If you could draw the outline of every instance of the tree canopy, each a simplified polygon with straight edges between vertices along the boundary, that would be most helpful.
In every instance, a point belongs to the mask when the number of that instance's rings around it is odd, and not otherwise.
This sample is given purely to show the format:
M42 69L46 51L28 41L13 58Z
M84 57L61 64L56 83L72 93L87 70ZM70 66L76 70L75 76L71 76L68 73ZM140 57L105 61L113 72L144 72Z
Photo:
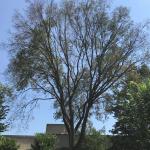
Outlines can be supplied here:
M103 106L105 106L105 100L103 96L110 88L115 83L127 73L135 63L141 61L141 56L139 50L143 49L142 56L144 55L146 40L146 35L144 29L145 26L134 24L129 15L129 10L125 7L119 7L112 10L105 0L91 0L78 2L70 0L68 1L63 1L61 5L56 4L51 0L49 4L42 1L38 1L30 2L24 14L16 13L14 20L15 31L11 34L10 49L12 56L9 66L9 73L13 80L16 91L36 91L45 95L42 97L37 97L29 100L21 107L21 111L28 106L32 108L40 100L53 100L55 109L56 109L55 117L62 119L68 132L70 148L79 147L81 144L85 135L86 125L89 118L94 114L101 116L104 111ZM79 134L79 139L75 142L74 138L77 133Z

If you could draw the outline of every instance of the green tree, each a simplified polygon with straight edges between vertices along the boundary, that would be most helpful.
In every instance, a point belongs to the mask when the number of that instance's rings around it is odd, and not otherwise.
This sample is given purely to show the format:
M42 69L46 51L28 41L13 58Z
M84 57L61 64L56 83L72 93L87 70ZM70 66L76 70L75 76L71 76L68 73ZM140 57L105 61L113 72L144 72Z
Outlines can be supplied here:
M35 139L35 143L31 145L31 150L55 150L56 146L56 140L57 142L56 136L49 134L36 134Z
M5 118L6 120L6 116L8 112L8 106L6 106L5 101L7 98L7 97L11 96L11 92L9 88L4 86L1 84L0 85L0 132L1 132L5 131L8 125L5 123L4 122Z
M103 94L128 71L129 71L132 65L141 60L139 49L145 47L146 37L143 31L143 26L134 24L130 18L128 9L125 7L119 7L111 11L109 4L102 0L96 0L80 1L79 3L76 1L70 0L68 1L63 1L62 6L58 5L52 1L49 3L45 3L42 1L38 1L30 2L28 7L24 15L17 13L14 19L14 26L16 30L12 34L10 46L12 56L9 67L9 72L13 81L17 91L26 92L31 90L37 92L40 96L44 93L44 97L37 97L24 102L26 103L21 106L20 112L24 112L27 107L33 109L39 100L54 100L54 108L56 109L55 118L62 118L69 136L69 145L70 149L79 148L85 136L87 120L94 114L100 116L103 112L104 101ZM79 138L75 143L75 137L78 132ZM142 56L145 55L143 51Z
M131 149L136 150L148 150L150 146L150 94L150 80L148 79L150 76L150 72L149 68L145 65L144 65L139 69L137 69L136 74L134 70L134 74L130 73L122 89L123 90L117 90L114 97L116 101L113 108L114 116L117 120L115 124L114 128L112 131L113 134L118 136L113 137L113 143L114 141L113 149L117 150L122 149L127 150ZM133 74L135 78L131 78Z
M0 137L0 150L18 150L19 147L14 140L1 136Z

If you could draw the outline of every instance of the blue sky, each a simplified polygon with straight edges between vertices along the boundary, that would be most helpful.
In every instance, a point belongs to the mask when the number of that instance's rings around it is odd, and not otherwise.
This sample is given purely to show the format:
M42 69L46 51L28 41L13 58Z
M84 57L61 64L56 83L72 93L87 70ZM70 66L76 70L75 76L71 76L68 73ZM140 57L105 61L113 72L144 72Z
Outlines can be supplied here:
M29 126L27 130L21 130L18 128L14 128L9 131L8 131L4 134L25 134L32 135L37 132L43 132L45 131L45 127L47 123L58 123L60 122L54 120L53 117L53 113L54 111L52 105L48 102L46 102L42 104L41 103L40 107L35 110L34 115L35 113L34 118L29 124ZM12 17L14 13L15 10L19 10L21 11L26 8L25 0L1 0L0 9L0 43L2 42L6 42L9 36L8 32L12 27L12 21L13 23ZM131 18L136 22L140 22L145 21L150 18L150 1L148 0L114 0L113 3L114 6L118 6L121 5L129 7L131 13ZM6 78L5 77L4 72L6 69L9 62L9 56L6 49L2 47L0 47L0 82L7 82ZM93 120L94 126L99 129L100 129L104 124L107 131L111 129L114 122L114 118L111 118L103 124L99 122L96 122L94 118ZM17 125L20 126L20 124Z

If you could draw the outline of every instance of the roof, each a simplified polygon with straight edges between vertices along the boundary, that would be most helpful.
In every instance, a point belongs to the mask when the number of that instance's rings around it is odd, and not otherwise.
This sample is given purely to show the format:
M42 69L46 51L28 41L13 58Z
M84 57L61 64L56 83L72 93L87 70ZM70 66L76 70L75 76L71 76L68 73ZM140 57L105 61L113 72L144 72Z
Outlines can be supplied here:
M64 124L47 124L46 129L46 133L57 134L68 134Z
M28 138L34 139L35 137L36 136L23 135L3 135L4 137L11 138L21 138L22 139L27 138L30 139Z

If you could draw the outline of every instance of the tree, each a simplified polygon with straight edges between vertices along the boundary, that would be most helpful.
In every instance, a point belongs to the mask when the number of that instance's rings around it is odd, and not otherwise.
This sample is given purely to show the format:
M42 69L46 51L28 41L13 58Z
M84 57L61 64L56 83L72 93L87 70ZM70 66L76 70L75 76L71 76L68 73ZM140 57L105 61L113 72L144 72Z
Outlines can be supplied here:
M150 69L145 65L144 64L141 68L137 69L136 74L134 70L134 77L136 78L132 78L132 74L131 72L129 76L124 84L123 88L120 90L116 90L115 95L115 102L112 109L114 113L114 117L118 120L117 121L112 132L115 136L116 134L118 136L113 139L114 144L112 149L118 150L120 149L129 150L127 149L139 150L139 149L143 150L147 150L150 146L150 140L149 142L150 136L150 84L150 79L149 81L150 73Z
M16 30L12 34L10 45L12 56L9 67L9 72L12 78L17 91L26 92L30 90L44 93L45 97L37 97L28 101L21 108L21 112L28 106L32 108L36 105L39 100L53 100L56 111L55 118L62 118L69 136L69 143L70 149L79 148L85 136L86 126L88 120L93 114L102 115L103 110L102 106L105 105L103 94L128 71L129 71L132 65L141 60L139 49L143 49L142 57L143 56L146 39L144 28L146 26L139 25L135 25L130 18L128 9L124 7L119 7L110 12L109 6L106 2L101 0L97 1L94 0L82 1L78 3L70 0L71 1L64 1L61 6L51 1L50 3L45 3L41 1L30 2L25 14L26 15L16 14L14 24ZM74 139L78 132L79 137L76 143Z
M48 134L36 134L35 139L35 143L31 145L31 149L34 150L55 150L56 142L56 137L54 135Z
M8 126L7 124L3 122L6 118L6 116L8 112L8 106L6 106L5 102L6 98L10 96L11 94L11 92L9 88L4 86L1 84L0 85L0 132L1 132L5 131Z

